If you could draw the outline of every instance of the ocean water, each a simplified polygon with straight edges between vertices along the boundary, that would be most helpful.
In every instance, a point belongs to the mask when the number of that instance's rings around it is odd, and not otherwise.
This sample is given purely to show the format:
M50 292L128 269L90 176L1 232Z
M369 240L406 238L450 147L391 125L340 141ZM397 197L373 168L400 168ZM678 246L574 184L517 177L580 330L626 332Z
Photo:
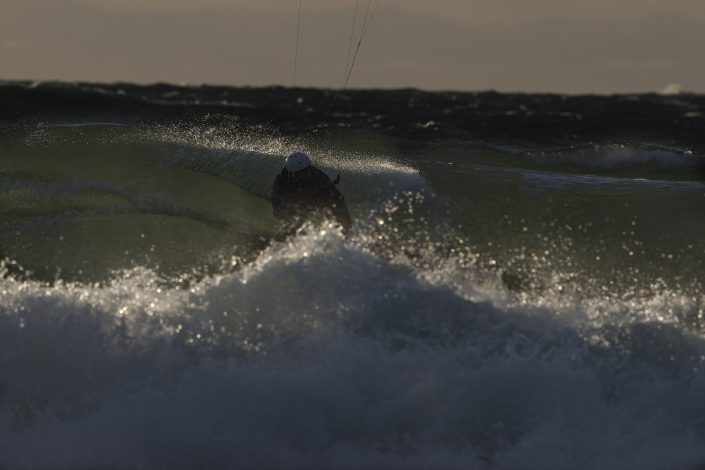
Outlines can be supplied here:
M332 90L155 85L1 82L0 87L0 409L0 469L188 469L197 468L330 469L484 469L705 469L705 296L703 272L705 257L705 97L697 95L574 96L397 91L349 91L334 99ZM347 238L325 220L317 220L284 238L268 199L271 184L287 153L303 149L331 176L337 172L355 224Z

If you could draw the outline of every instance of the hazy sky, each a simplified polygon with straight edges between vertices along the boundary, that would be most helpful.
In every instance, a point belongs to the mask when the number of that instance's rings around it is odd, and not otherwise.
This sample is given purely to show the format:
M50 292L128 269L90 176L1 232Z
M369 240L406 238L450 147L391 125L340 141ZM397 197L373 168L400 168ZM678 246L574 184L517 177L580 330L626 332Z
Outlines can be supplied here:
M414 87L430 89L579 92L659 91L670 84L679 84L685 90L705 92L705 0L384 0L363 42L349 87ZM292 84L299 0L0 0L0 79L53 79L95 81L176 82L245 85ZM338 87L343 79L356 0L304 0L296 85ZM360 0L360 10L365 11L369 0Z

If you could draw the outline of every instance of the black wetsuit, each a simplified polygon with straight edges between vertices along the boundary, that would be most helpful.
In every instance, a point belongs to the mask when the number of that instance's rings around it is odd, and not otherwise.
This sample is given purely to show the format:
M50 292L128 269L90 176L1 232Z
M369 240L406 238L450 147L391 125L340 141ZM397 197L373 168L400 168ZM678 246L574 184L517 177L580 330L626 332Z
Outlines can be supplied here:
M272 187L271 200L275 217L284 220L289 228L297 228L310 219L312 214L319 213L324 217L334 221L341 225L345 231L350 228L351 222L346 203L344 198L327 175L317 168L311 167L311 176L305 180L300 180L291 176L285 167L276 178Z

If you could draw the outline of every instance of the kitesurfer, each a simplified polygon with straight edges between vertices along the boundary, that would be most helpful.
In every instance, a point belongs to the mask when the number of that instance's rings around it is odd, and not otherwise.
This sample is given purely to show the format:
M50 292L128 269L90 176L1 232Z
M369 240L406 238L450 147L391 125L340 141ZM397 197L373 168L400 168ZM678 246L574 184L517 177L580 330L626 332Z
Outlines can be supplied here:
M283 169L276 177L272 188L271 197L274 216L284 221L289 229L296 229L317 214L337 223L346 231L351 227L351 221L345 200L339 190L335 187L340 179L340 175L333 181L322 171L313 165L308 155L302 152L294 152L288 156Z

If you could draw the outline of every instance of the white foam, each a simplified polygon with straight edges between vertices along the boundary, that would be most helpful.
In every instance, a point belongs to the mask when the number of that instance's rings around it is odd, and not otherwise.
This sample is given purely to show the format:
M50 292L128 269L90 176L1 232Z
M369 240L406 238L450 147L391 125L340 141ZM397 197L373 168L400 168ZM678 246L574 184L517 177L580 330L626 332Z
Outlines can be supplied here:
M554 164L568 163L585 167L603 169L637 168L648 165L666 168L689 168L701 166L705 163L703 157L687 150L683 151L639 144L625 144L616 143L610 144L589 145L544 152L530 152L528 155L530 159L543 163Z
M507 305L499 285L471 291L473 301L456 287L475 276L445 265L446 280L386 261L324 229L273 245L242 270L199 281L189 279L188 289L171 287L151 272L139 269L117 275L108 285L44 285L31 281L0 280L0 467L17 468L460 468L488 466L498 468L684 468L705 462L703 424L705 381L696 370L705 351L703 340L672 324L656 323L650 318L629 317L621 324L606 320L605 325L566 321L549 305ZM606 334L614 327L628 334L621 343L587 342L584 329Z

